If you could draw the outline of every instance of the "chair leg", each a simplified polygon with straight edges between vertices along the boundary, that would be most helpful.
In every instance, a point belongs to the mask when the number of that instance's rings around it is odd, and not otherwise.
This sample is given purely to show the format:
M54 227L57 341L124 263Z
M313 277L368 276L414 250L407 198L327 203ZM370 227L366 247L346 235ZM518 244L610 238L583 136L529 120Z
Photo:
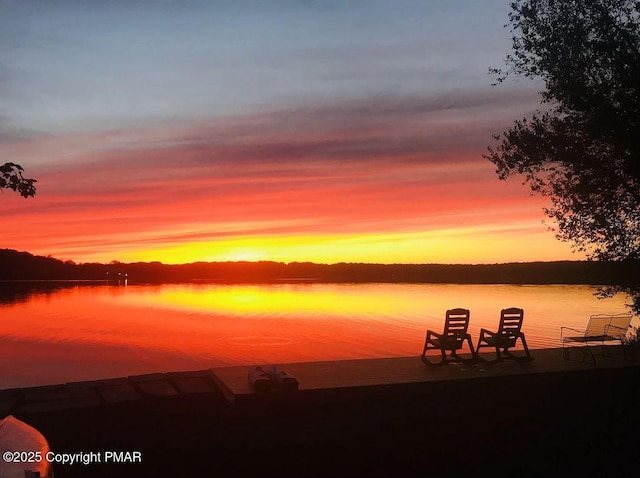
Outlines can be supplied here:
M463 359L459 357L455 351L451 353L457 358L455 359L459 360L461 362L471 364L471 363L475 363L478 359L478 357L476 351L475 351L471 340L470 337L465 337L463 340L463 344L465 340L466 340L468 344L471 355L471 359Z
M444 349L440 349L441 353L442 360L438 363L434 363L427 359L426 353L429 348L428 349L428 344L425 344L421 358L422 362L430 366L441 366L446 364L447 362ZM429 350L433 350L436 348L434 347L433 347Z
M496 361L488 360L481 356L480 353L480 349L483 348L481 339L479 340L476 346L475 353L475 357L482 362L487 363L492 363ZM488 344L485 346L489 346Z
M524 335L522 335L521 338L526 355L527 360L528 359L531 359L530 351L529 350Z
M425 341L422 353L422 355L421 355L423 359L426 357L426 353L429 349L429 345L430 345L428 338ZM433 348L432 346L431 348Z
M485 363L490 364L501 362L503 361L498 347L495 347L496 357L496 358L492 360L488 360L482 357L480 354L481 343L479 341L478 344L476 348L475 355L477 359ZM491 347L491 345L486 343L485 347Z
M475 360L477 357L477 353L473 346L472 342L470 338L467 338L467 339L472 356Z
M580 351L582 352L582 362L585 363L588 361L587 358L590 357L592 364L593 362L594 368L597 368L597 363L596 358L592 350L590 349L594 348L587 345L584 346L580 347Z

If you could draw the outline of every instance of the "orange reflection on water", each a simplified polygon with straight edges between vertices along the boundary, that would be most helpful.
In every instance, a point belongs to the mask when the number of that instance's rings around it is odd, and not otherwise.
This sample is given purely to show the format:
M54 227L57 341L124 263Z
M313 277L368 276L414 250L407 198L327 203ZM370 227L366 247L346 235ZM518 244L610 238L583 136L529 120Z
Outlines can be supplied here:
M500 308L515 306L525 309L524 331L530 348L558 347L560 325L583 327L590 314L624 312L624 297L601 301L593 297L593 288L582 286L547 286L396 284L280 284L276 285L191 285L80 287L31 296L22 302L0 305L0 379L5 388L121 376L143 373L231 365L419 355L427 329L441 332L446 309L460 307L471 309L470 332L475 344L481 327L496 330Z
M223 286L168 286L144 294L126 295L126 301L132 305L179 310L186 312L217 313L228 315L244 316L258 314L262 315L302 313L316 315L328 314L342 317L347 316L369 314L372 320L379 316L394 315L416 309L412 301L407 301L409 294L397 293L391 301L387 294L372 293L371 287L349 290L348 294L344 293L346 287L328 287L324 285L307 285ZM296 319L305 319L304 315L297 315ZM388 286L381 289L387 290Z

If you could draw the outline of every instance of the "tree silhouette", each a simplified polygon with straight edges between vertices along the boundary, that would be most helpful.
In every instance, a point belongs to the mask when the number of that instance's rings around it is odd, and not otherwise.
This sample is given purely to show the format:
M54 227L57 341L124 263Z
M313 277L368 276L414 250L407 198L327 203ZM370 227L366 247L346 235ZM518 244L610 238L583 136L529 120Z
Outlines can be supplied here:
M640 2L632 0L514 0L509 15L513 52L506 57L506 69L491 69L500 84L511 74L542 80L546 89L541 92L543 108L528 119L519 120L507 131L494 136L499 143L484 156L494 163L500 180L519 174L532 191L549 197L552 205L544 211L553 221L557 239L571 242L575 250L584 251L591 260L636 261L640 259Z
M33 197L36 192L34 184L37 180L24 178L22 174L23 169L20 165L9 162L0 166L0 188L6 188L20 193L24 198Z

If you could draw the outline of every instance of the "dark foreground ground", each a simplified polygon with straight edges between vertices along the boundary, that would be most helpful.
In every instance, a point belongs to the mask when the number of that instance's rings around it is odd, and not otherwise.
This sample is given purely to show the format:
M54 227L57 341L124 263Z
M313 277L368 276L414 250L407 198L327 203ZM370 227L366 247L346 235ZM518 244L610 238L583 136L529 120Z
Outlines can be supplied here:
M615 369L594 369L560 373L484 378L384 387L318 391L231 405L218 393L159 398L151 397L133 402L112 404L91 408L16 415L42 431L55 452L142 451L142 463L54 466L55 477L186 477L233 476L331 477L496 476L637 476L640 472L639 446L640 428L640 366Z

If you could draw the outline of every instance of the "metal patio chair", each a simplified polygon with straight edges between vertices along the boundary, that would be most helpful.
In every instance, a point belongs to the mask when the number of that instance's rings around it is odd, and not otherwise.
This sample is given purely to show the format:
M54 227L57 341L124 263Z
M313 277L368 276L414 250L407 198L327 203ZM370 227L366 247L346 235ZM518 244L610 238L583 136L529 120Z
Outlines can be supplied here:
M589 356L595 367L596 359L593 350L600 350L600 355L605 356L605 346L610 345L622 345L622 340L627 333L632 318L632 314L621 314L613 315L600 314L590 316L589 321L585 329L578 329L565 326L561 327L561 340L563 351L563 356L565 360L569 359L571 349L579 349L582 353L582 361L586 361Z

